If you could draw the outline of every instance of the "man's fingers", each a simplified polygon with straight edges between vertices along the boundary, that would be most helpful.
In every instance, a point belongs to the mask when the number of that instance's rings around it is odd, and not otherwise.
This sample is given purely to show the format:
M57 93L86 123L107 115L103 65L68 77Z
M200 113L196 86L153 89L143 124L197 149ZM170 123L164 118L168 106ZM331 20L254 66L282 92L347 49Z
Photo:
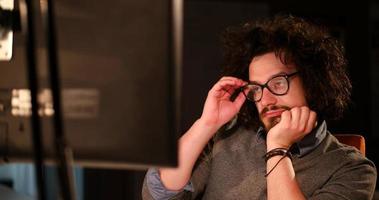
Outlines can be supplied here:
M310 113L310 109L308 107L304 106L303 106L301 107L300 108L301 116L299 120L299 127L298 127L300 131L304 132L306 129Z
M242 86L243 85L248 83L246 82L241 79L236 78L232 77L223 77L217 82L220 83L227 82L231 82L235 84L236 85Z
M224 89L228 87L229 88L235 88L235 89L240 87L244 85L244 82L242 81L226 79L222 80L220 80L220 81L216 83L213 89L216 91L224 90Z
M246 99L242 92L241 93L240 92L234 101L237 108L240 109L243 104L244 103Z
M301 115L301 111L299 107L295 107L290 110L291 118L291 124L292 126L297 128L299 125L299 123Z
M291 126L291 115L290 111L286 110L287 111L282 112L281 117L281 119L279 123L283 124L284 128L287 129Z
M221 97L225 95L225 93L228 93L230 97L231 94L229 94L229 90L234 87L235 88L239 87L235 85L235 81L231 80L224 80L222 81L217 82L214 86L210 91L210 93L214 93L217 97Z
M316 112L312 111L310 111L309 114L308 122L307 123L306 132L308 133L310 132L315 128L317 120L317 116Z
M243 80L235 77L227 76L225 76L221 78L220 81L227 80L232 80L245 82Z
M218 81L209 92L215 96L215 97L222 98L227 98L231 96L234 92L235 90L240 88L241 87L247 83L243 81L243 80L235 78L229 77L224 77Z

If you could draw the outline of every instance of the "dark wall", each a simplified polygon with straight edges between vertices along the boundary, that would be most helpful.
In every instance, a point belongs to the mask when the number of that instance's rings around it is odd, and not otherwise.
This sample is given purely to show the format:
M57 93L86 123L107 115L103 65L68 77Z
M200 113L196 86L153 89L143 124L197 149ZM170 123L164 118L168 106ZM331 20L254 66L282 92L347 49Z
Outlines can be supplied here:
M223 30L231 25L237 25L249 20L256 19L257 17L268 16L269 12L269 8L267 4L259 2L242 3L237 1L208 1L194 0L190 1L185 1L184 8L184 44L183 67L183 90L182 88L183 99L182 106L183 104L182 115L183 115L182 128L183 134L201 114L204 101L209 90L217 81L220 77L222 58L222 47L220 41L220 35Z

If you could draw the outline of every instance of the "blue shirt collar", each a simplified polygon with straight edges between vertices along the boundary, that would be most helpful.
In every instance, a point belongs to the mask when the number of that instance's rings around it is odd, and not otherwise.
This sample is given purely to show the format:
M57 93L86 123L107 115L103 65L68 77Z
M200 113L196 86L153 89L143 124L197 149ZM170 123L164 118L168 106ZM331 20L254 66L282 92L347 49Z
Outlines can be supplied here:
M299 157L301 157L309 153L315 149L323 140L326 136L327 130L327 126L325 121L321 122L315 129L313 129L311 133L307 134L302 140L294 144L291 148L291 153L298 156ZM264 128L260 126L257 132L257 139L260 140L265 140L266 138L266 132Z

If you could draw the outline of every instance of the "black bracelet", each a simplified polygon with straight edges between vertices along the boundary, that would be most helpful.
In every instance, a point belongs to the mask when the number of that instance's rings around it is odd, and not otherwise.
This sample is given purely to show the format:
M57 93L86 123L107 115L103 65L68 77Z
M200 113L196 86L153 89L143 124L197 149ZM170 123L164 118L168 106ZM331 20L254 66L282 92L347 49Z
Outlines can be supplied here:
M275 156L281 155L282 156L279 160L270 171L265 174L265 177L267 177L278 165L285 157L289 157L292 161L292 156L289 150L284 148L277 148L272 150L271 150L264 155L265 160L266 162L271 158Z
M265 174L265 177L267 177L278 165L286 156L284 154L284 157L283 155L281 159L280 157L280 159L274 166L270 171Z
M271 158L275 156L281 155L282 156L286 156L290 158L292 161L292 156L289 150L285 148L277 148L273 149L268 152L264 155L265 161L266 162Z

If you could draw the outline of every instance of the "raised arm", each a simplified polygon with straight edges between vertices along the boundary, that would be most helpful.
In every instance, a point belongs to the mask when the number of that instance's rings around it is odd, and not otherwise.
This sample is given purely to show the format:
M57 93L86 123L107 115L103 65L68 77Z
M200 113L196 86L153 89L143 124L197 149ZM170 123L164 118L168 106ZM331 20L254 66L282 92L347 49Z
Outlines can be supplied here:
M159 169L162 182L167 189L172 190L181 190L188 182L191 176L191 173L196 161L203 149L220 127L232 119L237 114L245 100L244 94L240 93L234 101L230 100L231 95L238 89L246 83L239 79L232 77L223 77L215 84L209 92L204 106L202 115L192 126L179 140L179 148L178 152L179 160L178 168L163 168Z
M295 107L288 111L282 113L280 122L271 129L270 130L267 135L267 150L268 152L274 149L279 148L289 149L291 145L303 138L307 134L315 127L316 117L316 113L307 107L303 106L304 107ZM290 199L295 200L305 200L304 194L303 195L295 177L294 169L290 158L288 157L277 156L270 158L267 162L267 172L272 172L267 175L267 190L268 200Z

